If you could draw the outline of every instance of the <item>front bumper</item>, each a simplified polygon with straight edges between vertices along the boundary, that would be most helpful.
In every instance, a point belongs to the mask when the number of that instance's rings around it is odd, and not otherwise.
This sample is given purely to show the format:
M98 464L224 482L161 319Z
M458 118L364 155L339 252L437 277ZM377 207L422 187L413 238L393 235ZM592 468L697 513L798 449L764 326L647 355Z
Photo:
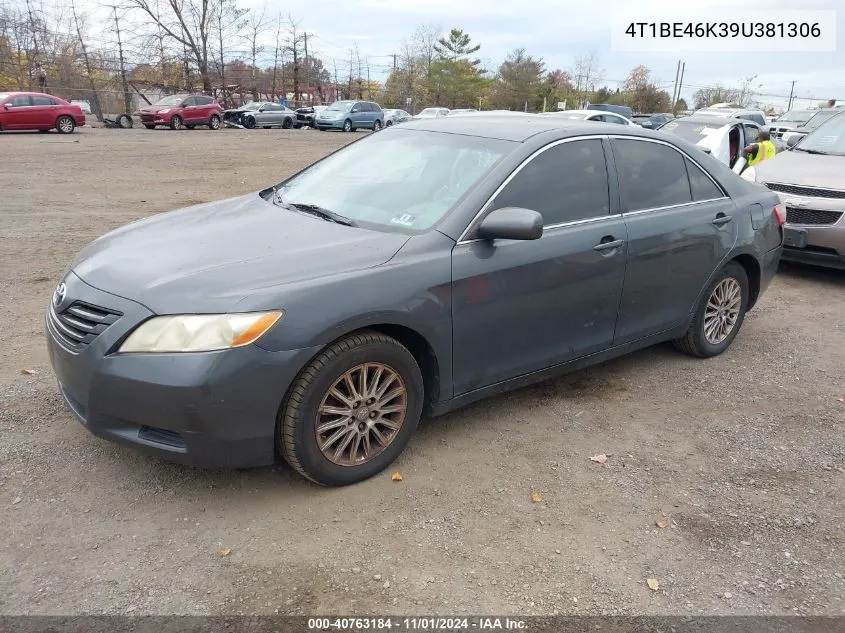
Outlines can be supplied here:
M57 309L49 308L47 313L46 336L50 360L64 401L80 422L94 435L179 463L210 468L241 468L268 465L274 462L276 417L286 391L300 369L318 351L314 349L271 352L254 345L216 352L179 354L116 354L115 350L130 331L154 314L140 304L93 288L71 272L66 279L66 298ZM88 340L74 345L63 330L67 306L85 306L92 314L99 307L117 315L114 321Z
M342 129L345 121L345 119L334 120L330 121L317 119L315 122L316 127L320 129Z
M140 117L142 124L151 125L149 124L160 125L168 125L170 121L170 114L162 116L162 115L155 113L145 113L141 112Z

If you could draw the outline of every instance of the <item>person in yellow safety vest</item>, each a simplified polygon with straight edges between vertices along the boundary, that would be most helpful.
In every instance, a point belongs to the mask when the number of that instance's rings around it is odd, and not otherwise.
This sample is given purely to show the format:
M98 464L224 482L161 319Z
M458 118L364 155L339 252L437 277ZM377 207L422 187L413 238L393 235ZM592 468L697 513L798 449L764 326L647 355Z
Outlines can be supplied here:
M747 160L747 165L752 166L764 160L770 159L777 153L777 149L775 145L770 139L770 134L766 131L761 131L758 136L757 142L750 145L744 148L743 153Z

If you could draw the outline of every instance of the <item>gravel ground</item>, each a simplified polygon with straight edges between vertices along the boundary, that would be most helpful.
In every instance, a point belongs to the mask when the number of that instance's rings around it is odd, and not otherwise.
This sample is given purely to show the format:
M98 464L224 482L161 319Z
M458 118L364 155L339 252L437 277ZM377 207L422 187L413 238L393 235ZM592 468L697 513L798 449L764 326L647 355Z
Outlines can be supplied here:
M396 466L405 479L393 483L389 472L348 489L326 490L306 483L285 467L234 472L206 471L172 465L92 437L61 405L43 344L43 310L64 267L85 243L112 228L155 212L259 189L358 136L310 131L167 131L84 129L73 135L4 134L0 188L0 315L7 342L0 351L0 564L0 614L110 613L189 614L464 613L539 614L845 614L845 405L839 400L845 393L845 274L784 266L727 354L702 362L661 346L560 379L483 402L423 424ZM601 452L610 456L603 466L588 459Z

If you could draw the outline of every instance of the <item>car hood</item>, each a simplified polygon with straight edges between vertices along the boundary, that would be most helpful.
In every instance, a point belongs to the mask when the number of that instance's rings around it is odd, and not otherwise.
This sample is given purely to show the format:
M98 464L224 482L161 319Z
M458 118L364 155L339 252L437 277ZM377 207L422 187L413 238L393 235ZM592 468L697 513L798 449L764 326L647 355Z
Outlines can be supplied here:
M147 106L140 108L139 112L158 112L164 110L176 109L180 107L177 105L150 105L152 106Z
M794 150L789 150L778 154L774 157L755 165L758 182L772 182L811 187L844 190L843 173L845 173L845 156L827 155L816 155Z
M254 193L156 215L119 228L90 243L75 260L70 268L88 284L107 292L141 303L155 313L224 312L232 310L240 301L261 290L376 266L388 261L408 239L408 235L349 227L281 208Z

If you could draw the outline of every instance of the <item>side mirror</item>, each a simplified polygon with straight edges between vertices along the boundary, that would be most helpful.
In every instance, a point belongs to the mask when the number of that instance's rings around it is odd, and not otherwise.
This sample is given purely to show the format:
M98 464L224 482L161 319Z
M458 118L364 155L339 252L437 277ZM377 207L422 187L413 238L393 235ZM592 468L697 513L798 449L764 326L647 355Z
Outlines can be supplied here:
M543 233L543 219L541 214L535 211L523 208L513 207L507 207L493 210L482 221L478 231L478 236L482 239L490 240L501 239L524 240L534 240L540 238Z
M786 136L785 141L787 147L791 148L795 146L805 135L800 133L793 133Z

